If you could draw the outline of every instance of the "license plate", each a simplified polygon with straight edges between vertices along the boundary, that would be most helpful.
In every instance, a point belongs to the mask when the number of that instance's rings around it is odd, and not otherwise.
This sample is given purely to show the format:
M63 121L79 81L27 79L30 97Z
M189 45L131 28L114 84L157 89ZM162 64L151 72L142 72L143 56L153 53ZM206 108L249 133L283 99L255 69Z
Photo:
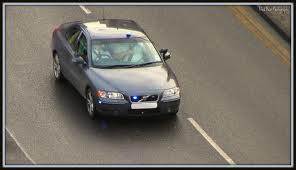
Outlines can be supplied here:
M131 106L132 109L150 109L157 108L157 103L155 102L144 102L140 103L132 103Z

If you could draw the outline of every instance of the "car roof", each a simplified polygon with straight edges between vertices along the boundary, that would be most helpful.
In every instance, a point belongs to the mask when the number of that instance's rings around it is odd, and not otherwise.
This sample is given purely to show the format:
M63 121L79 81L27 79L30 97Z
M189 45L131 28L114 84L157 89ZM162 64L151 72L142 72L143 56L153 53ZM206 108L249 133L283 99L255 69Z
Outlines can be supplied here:
M86 30L87 30L92 40L93 39L102 39L121 38L126 38L139 37L148 39L145 32L144 31L136 22L132 20L118 19L99 19L99 20L80 23L80 26Z

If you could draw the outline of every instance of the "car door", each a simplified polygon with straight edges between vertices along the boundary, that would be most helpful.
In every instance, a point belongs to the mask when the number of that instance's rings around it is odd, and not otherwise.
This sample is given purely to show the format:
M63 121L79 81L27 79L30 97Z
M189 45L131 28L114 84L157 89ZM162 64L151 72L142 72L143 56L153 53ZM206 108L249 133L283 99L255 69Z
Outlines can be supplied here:
M66 75L65 75L68 80L76 87L75 84L76 82L74 74L74 64L72 61L72 60L75 56L75 51L77 48L77 44L78 38L81 33L81 30L77 27L72 27L74 28L70 28L69 30L65 35L66 41L64 44L64 49L62 61L62 68Z
M74 49L77 54L79 54L80 58L81 56L85 62L85 64L79 64L73 63L73 76L75 81L75 85L77 89L81 94L82 95L84 95L86 85L88 81L87 75L86 73L89 68L88 53L88 46L87 39L84 33L82 31L80 35L78 38L77 45L75 49Z

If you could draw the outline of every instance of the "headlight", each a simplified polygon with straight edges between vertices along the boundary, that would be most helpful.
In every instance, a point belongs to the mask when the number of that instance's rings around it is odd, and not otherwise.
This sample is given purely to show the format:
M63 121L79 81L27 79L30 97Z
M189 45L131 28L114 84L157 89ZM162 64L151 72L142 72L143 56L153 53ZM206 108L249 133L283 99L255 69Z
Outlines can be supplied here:
M98 89L97 96L102 98L117 99L124 99L124 97L121 93L115 92L111 92L99 90Z
M176 87L174 88L168 89L164 91L163 96L163 98L167 98L171 97L178 98L180 97L180 91L178 87Z

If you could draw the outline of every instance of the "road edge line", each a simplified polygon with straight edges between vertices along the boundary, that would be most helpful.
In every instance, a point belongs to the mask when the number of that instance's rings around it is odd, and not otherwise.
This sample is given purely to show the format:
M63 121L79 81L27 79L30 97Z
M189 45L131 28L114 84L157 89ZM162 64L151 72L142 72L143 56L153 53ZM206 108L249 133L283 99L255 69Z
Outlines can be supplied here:
M27 159L29 159L35 166L36 164L36 163L31 157L25 150L17 140L13 134L7 129L9 128L5 128L9 135L10 135L17 145L25 155Z
M90 14L92 12L84 6L82 5L78 6L87 14Z
M187 119L201 135L206 139L219 154L231 165L235 165L235 162L220 148L214 141L200 126L193 118L187 118Z
M240 7L234 6L229 6L229 10L230 8L233 12L233 15L238 19L241 24L257 38L262 42L264 46L272 50L273 54L281 59L284 63L288 65L289 69L291 69L291 56L290 52L277 41L270 32L266 31L266 29L255 19L249 15L247 15L248 13L246 10L239 6Z

